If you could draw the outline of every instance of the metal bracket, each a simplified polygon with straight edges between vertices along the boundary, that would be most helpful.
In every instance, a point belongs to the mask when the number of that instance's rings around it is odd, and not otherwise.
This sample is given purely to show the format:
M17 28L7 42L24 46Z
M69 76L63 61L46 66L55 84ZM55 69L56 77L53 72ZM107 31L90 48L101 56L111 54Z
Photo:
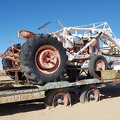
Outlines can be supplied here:
M19 82L18 73L19 72L15 71L15 84L17 84L18 86Z

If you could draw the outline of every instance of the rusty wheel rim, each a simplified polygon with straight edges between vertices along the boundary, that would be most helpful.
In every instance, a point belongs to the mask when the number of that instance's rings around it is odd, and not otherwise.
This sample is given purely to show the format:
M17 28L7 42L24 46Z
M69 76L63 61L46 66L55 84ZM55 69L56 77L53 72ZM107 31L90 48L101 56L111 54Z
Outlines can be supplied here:
M58 51L53 47L49 45L45 45L41 47L37 50L35 58L36 62L36 65L38 69L42 72L46 74L50 74L56 71L60 64L60 55Z
M66 106L69 104L69 100L66 94L62 92L58 93L54 96L52 103L52 106L55 107L59 105L63 105Z
M99 59L96 63L96 69L97 71L101 70L105 70L105 65L104 61L100 59L100 61Z
M95 101L95 102L99 101L99 94L97 90L95 89L90 89L87 93L86 98L88 102Z

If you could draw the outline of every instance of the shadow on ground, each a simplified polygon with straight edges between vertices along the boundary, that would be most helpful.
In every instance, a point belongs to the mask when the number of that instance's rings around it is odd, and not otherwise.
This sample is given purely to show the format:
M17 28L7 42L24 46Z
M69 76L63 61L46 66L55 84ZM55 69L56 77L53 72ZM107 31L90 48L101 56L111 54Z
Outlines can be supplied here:
M45 107L43 103L43 102L34 101L31 101L27 102L22 102L14 103L4 104L0 105L0 116L12 115L13 114L27 112L31 111L35 111L45 109Z
M110 86L107 86L99 89L101 94L101 100L111 98L120 97L120 85L114 85Z

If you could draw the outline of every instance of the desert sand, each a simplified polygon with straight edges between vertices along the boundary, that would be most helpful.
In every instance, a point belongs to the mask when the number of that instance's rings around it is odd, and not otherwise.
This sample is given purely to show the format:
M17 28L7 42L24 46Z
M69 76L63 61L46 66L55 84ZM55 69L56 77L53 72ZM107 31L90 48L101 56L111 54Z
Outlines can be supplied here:
M45 108L43 103L39 102L23 103L15 103L3 105L0 105L0 120L119 120L120 118L120 85L116 85L118 86L110 86L102 88L100 88L101 96L101 100L98 102L92 102L83 104L78 102L75 101L77 100L72 101L74 105L65 107L66 106L58 106L55 108L50 108L52 109L46 108Z

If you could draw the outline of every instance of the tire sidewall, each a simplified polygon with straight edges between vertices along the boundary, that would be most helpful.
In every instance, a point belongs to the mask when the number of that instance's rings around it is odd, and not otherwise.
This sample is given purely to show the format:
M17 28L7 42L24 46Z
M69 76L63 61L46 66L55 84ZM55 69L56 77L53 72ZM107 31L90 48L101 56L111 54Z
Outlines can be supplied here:
M94 56L90 59L89 64L88 70L91 77L95 76L94 75L94 71L96 70L96 63L98 60L102 60L104 62L105 66L105 70L109 69L108 68L108 64L107 61L104 56L100 55L95 55L97 56Z

